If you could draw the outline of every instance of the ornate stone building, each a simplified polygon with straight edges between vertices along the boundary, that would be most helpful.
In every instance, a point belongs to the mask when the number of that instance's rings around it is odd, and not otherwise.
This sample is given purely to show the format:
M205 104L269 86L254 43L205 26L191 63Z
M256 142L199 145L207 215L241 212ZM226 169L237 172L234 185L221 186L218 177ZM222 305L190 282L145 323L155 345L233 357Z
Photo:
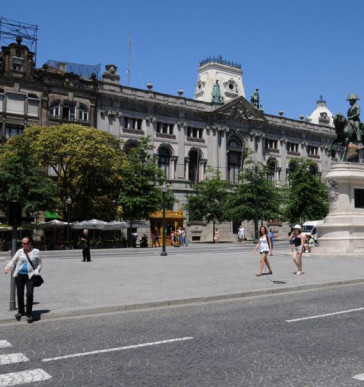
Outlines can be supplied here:
M62 64L59 69L45 64L42 68L36 70L33 59L34 53L29 51L27 46L22 45L21 38L17 38L17 42L1 48L0 57L0 138L2 143L14 134L21 134L26 127L32 125L55 125L67 122L72 122L90 126L96 125L95 112L97 89L97 79L83 78L78 75L66 72L66 64Z
M163 169L178 200L176 208L183 208L187 196L193 193L193 184L204 180L208 166L220 171L223 177L235 183L248 152L252 151L254 159L268 165L272 172L271 177L277 184L284 185L293 167L292 158L305 157L315 160L317 164L317 173L326 175L332 160L327 155L327 148L334 136L334 131L327 115L319 115L318 121L288 119L281 114L276 116L263 113L256 94L254 104L246 101L241 66L214 58L201 62L195 92L195 99L184 98L182 90L178 90L177 95L169 95L154 91L151 83L145 90L124 86L121 82L115 65L107 65L101 80L97 79L96 75L82 76L67 71L67 64L56 62L56 66L46 65L38 69L34 68L33 53L19 41L3 48L0 55L0 133L2 143L10 136L21 132L31 124L50 125L66 122L73 122L96 127L114 135L121 140L122 146L146 136L150 137L159 166ZM226 227L226 235L232 235L232 225ZM202 232L199 240L207 239ZM224 238L224 229L220 229Z
M282 115L273 116L256 109L242 95L225 103L213 103L212 87L205 84L204 88L210 90L210 102L184 98L181 91L176 96L163 94L153 91L153 86L149 83L147 91L123 86L117 80L109 81L107 71L99 85L97 119L97 127L115 135L126 142L135 141L142 136L149 136L153 144L155 153L158 157L160 167L164 170L179 200L179 206L183 205L184 199L191 191L191 185L204 179L207 166L219 170L223 177L234 183L244 163L248 150L252 150L254 159L268 165L272 170L272 179L279 184L284 184L292 168L290 160L297 157L309 157L317 162L317 173L326 174L330 166L331 160L327 155L327 148L334 135L333 128L329 125L312 123L307 120L295 120L287 118ZM220 78L209 76L209 82L214 83ZM225 65L225 76L229 66ZM234 66L231 71L237 71ZM240 90L244 90L241 83Z

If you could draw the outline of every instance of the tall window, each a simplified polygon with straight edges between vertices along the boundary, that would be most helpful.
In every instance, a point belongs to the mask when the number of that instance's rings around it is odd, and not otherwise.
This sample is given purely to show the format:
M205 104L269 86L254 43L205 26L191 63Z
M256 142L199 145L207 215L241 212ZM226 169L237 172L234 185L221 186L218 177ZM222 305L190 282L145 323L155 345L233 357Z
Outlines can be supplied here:
M52 103L49 109L49 116L52 118L60 118L60 102L58 101Z
M88 111L86 107L82 105L80 105L79 110L79 121L82 122L88 122Z
M0 94L0 112L3 112L3 107L4 95L2 94Z
M232 184L238 183L239 178L239 174L242 168L243 158L243 151L242 144L240 140L236 138L231 138L228 143L228 179Z
M64 120L71 121L75 121L76 115L76 104L72 102L65 101L63 105L62 113L62 117Z
M159 166L164 172L168 179L169 175L170 156L170 152L165 147L161 147L159 150L158 155L158 164Z
M28 97L28 116L38 117L39 113L39 98L34 94L29 94Z
M270 158L267 162L267 170L268 168L267 175L268 179L269 179L272 181L276 180L275 179L275 175L276 171L277 163L276 159L272 158Z
M194 149L189 152L189 180L195 183L199 183L199 166L201 158L201 154L200 150L196 149Z

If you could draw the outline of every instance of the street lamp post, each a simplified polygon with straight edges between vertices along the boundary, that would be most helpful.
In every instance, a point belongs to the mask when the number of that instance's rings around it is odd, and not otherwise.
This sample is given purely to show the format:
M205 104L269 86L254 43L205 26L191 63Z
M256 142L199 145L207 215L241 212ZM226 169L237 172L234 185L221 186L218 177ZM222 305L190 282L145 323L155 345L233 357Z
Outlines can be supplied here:
M254 186L255 194L255 207L254 226L254 243L258 243L258 199L257 194L258 196L257 189L257 185L259 181L258 176L258 171L256 165L255 167L255 171L254 182L255 188Z
M168 189L168 188L164 183L161 188L162 192L163 208L162 228L163 230L162 249L161 256L167 256L166 247L165 222L165 196Z
M71 197L69 196L66 201L67 207L67 245L69 249L70 247L70 212L72 201Z

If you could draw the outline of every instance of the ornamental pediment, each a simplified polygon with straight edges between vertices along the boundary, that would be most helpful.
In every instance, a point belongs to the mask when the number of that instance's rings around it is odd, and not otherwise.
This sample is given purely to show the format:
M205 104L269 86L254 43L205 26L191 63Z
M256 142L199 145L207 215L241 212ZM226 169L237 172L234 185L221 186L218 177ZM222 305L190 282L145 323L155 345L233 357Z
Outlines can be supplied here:
M260 111L254 108L244 97L241 96L233 100L214 110L214 113L218 113L227 116L231 119L240 120L253 120L266 121L264 114Z

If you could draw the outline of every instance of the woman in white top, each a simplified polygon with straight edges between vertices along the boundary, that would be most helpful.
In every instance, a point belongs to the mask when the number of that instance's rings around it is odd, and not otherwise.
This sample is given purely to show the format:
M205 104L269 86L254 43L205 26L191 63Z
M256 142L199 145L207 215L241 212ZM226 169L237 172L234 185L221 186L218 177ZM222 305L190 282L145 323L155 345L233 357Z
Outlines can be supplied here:
M301 232L301 226L297 224L297 225L294 226L294 229L290 236L290 240L293 240L294 246L294 250L292 258L298 270L295 274L299 275L303 274L302 267L302 255L304 244L304 240L303 236Z
M258 247L260 247L260 252L261 256L260 267L259 273L256 274L258 277L262 275L263 267L264 269L264 264L266 265L269 271L268 274L273 274L272 270L267 257L269 251L271 256L272 254L272 249L270 240L266 226L262 226L259 231L260 235L260 237L258 242L256 246L255 246L253 250L254 254Z

